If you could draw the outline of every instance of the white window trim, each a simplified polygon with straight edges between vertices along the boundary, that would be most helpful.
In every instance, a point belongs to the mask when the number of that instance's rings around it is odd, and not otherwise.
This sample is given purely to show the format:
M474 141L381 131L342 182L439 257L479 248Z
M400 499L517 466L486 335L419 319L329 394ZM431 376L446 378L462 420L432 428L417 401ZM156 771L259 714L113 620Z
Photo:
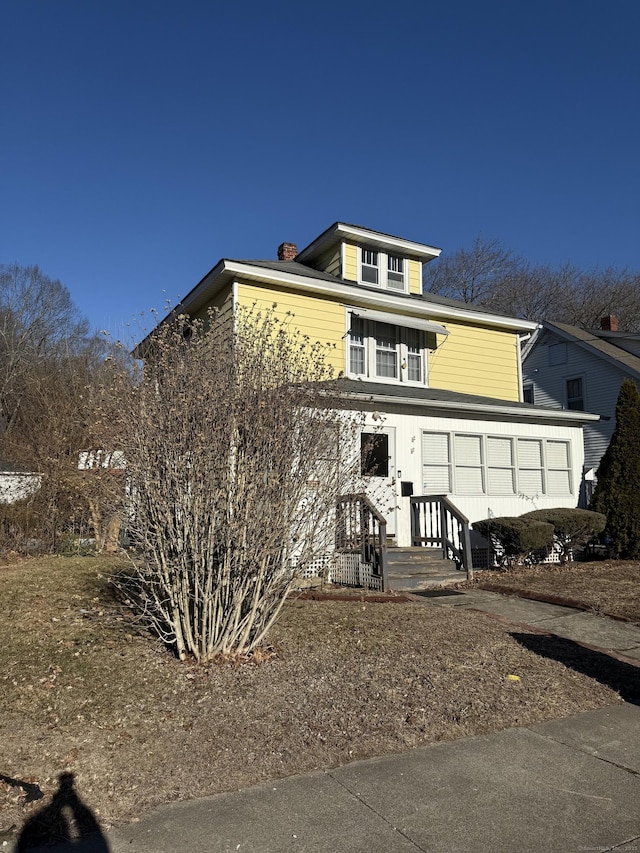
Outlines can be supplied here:
M375 287L392 292L399 293L409 293L409 268L408 259L397 252L391 251L386 251L376 246L363 244L358 246L357 252L358 270L358 282L367 286ZM378 284L364 281L362 273L362 258L363 250L377 252L378 258ZM389 255L402 259L403 288L389 286L388 279L388 261Z

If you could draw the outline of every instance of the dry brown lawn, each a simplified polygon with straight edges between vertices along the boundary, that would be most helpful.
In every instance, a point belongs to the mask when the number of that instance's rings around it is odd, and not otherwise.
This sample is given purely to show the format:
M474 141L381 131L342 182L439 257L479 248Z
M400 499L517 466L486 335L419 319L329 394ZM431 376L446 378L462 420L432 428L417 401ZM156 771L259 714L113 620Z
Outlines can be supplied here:
M506 572L479 572L475 582L478 586L556 602L564 602L603 614L623 618L640 625L640 561L595 561L570 563L563 566L543 565L517 569Z
M78 792L104 826L133 818L157 804L243 787L268 778L282 777L431 743L536 722L620 702L620 695L603 681L526 648L504 626L480 614L432 607L427 603L365 603L356 597L351 601L288 601L261 663L238 665L221 663L203 668L181 663L136 625L114 597L107 579L115 564L99 557L33 559L0 568L0 680L2 712L0 719L0 840L47 800L26 802L25 790L51 795L62 770L75 773Z

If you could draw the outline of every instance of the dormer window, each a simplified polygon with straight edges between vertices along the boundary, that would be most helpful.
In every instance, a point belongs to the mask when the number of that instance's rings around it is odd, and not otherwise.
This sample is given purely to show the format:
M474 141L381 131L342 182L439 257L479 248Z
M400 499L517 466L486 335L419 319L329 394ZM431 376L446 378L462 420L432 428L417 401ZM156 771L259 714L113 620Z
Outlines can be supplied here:
M361 246L359 250L359 279L361 283L390 289L400 292L406 292L406 260L401 256Z
M361 249L361 277L363 282L378 285L379 279L378 259L379 253L376 251L368 249Z
M392 289L403 291L405 290L404 259L398 256L389 254L387 257L387 286Z

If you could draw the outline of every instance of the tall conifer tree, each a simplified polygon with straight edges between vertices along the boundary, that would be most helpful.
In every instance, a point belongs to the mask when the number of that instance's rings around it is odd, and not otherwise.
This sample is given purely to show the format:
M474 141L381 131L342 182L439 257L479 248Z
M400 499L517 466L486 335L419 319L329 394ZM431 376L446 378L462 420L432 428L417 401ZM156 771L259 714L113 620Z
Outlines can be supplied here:
M605 514L607 518L606 531L610 538L613 551L618 557L633 559L640 557L640 394L633 380L627 379L622 383L616 407L616 427L607 450L602 459L597 472L597 483L589 509Z

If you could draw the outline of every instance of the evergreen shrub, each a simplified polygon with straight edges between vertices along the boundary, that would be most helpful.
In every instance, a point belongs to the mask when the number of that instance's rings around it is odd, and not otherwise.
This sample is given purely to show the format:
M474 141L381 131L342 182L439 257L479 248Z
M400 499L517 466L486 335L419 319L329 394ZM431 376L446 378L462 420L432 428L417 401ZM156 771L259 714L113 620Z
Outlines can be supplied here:
M495 550L499 563L504 566L510 567L526 560L536 561L536 557L549 548L553 541L554 531L553 525L547 522L519 517L497 517L474 522L473 528L490 541Z
M561 562L565 562L571 558L574 551L582 547L605 530L606 520L605 514L578 508L552 508L532 511L524 514L521 518L545 522L553 525L554 531L554 543L559 550Z

